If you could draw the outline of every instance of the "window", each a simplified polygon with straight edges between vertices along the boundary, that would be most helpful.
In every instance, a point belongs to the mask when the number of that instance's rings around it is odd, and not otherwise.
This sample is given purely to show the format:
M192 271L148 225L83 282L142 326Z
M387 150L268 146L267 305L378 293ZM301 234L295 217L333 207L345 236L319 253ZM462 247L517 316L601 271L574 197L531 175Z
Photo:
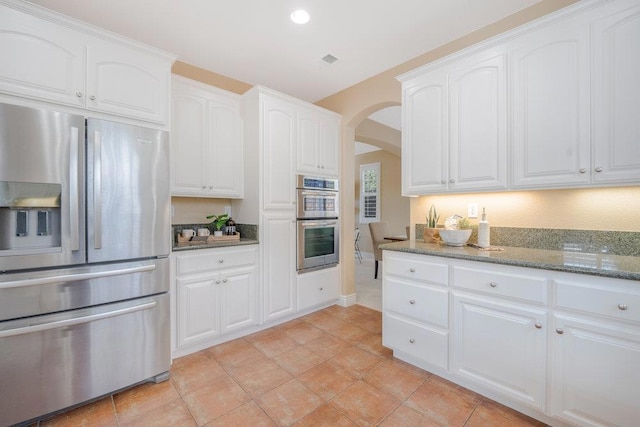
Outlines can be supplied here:
M365 164L360 166L360 223L379 222L380 220L380 163L374 163L372 164Z

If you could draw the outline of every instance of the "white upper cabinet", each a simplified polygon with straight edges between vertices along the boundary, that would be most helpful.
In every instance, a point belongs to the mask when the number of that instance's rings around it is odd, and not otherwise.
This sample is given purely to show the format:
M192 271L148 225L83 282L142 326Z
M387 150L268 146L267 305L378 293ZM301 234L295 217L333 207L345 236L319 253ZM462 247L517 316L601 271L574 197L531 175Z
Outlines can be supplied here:
M238 95L227 92L187 79L174 76L172 99L173 112L172 129L172 194L179 196L217 197L240 198L243 194L243 155L242 122L240 114L240 99Z
M454 65L449 77L449 105L450 109L449 126L449 168L448 185L450 190L503 189L507 187L507 136L506 109L507 102L506 93L506 58L504 54L497 54L491 58L492 52L488 50L487 54L466 60Z
M402 133L403 195L416 195L458 191L485 191L507 189L542 189L630 185L640 183L640 78L640 52L635 41L640 40L640 6L636 0L592 1L577 3L545 17L398 77L403 85L403 128Z
M297 119L297 172L326 176L337 177L339 173L338 154L340 121L338 117L310 109L299 109Z
M45 10L27 3L5 1L0 7L0 92L10 95L86 109L102 113L161 124L167 124L171 65L174 58L111 34L98 32L77 21L51 14Z
M263 161L264 169L263 183L264 189L264 210L295 211L295 188L296 184L295 175L296 110L294 105L274 97L266 97L262 98L262 140L264 157Z
M418 81L403 88L402 112L403 116L402 133L402 195L417 195L443 191L446 187L446 178L448 174L448 119L447 110L448 92L446 74L436 72L420 77Z
M0 91L5 93L80 107L84 106L85 44L75 31L46 20L0 5L0 87Z
M511 46L513 118L513 187L549 187L588 183L590 135L589 128L589 73L588 26L563 22L528 34L516 40Z
M640 49L637 44L640 39L640 3L633 1L619 1L614 4L603 6L603 13L598 14L601 18L593 24L593 68L594 155L591 166L594 181L598 183L618 182L639 183L640 179L640 81Z

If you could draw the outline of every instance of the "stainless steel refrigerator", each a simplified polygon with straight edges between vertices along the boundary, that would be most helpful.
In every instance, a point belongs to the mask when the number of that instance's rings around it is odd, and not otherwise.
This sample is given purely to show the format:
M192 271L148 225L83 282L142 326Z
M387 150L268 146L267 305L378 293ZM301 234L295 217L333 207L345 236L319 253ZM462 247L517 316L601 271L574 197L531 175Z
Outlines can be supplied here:
M0 426L21 423L112 392L149 379L166 379L170 363L169 290L170 214L168 136L166 132L57 112L0 104Z

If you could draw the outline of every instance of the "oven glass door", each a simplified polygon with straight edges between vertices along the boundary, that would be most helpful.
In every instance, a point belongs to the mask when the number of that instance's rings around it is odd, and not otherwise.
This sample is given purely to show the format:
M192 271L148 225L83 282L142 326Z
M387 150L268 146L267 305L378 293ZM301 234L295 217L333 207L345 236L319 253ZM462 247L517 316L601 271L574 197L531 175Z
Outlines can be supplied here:
M302 220L298 221L298 270L314 268L327 267L338 263L338 249L339 229L338 220Z
M314 190L298 190L298 209L297 218L325 218L330 217L335 219L338 215L338 193L334 192L326 192Z

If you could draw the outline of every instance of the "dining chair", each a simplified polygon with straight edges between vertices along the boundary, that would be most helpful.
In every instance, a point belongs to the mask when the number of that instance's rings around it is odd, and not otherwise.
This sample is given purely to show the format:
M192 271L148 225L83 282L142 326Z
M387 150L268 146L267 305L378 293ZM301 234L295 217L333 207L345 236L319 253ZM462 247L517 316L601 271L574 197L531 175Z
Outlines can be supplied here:
M360 232L359 228L356 228L354 234L354 248L355 254L358 259L361 264L362 262L362 257L361 252L359 246Z
M373 247L375 263L375 267L374 278L377 279L378 271L378 265L382 260L382 250L378 246L383 243L388 243L391 241L383 239L386 236L390 236L389 225L385 222L373 222L369 224L369 228L371 236Z

